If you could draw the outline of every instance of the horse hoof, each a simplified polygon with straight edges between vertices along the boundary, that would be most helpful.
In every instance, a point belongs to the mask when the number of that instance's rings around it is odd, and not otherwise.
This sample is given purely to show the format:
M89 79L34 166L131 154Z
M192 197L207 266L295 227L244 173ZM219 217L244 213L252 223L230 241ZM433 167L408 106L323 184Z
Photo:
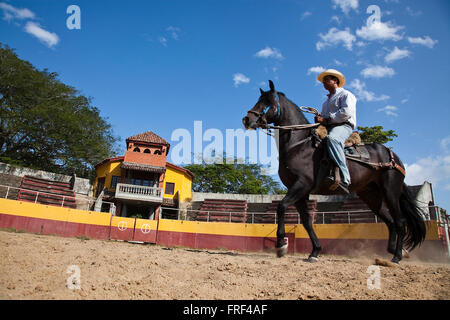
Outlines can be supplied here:
M409 252L405 249L402 249L402 257L405 258L410 258Z
M311 263L315 263L319 261L320 260L316 257L311 256L309 257L307 258L309 259L305 259L305 261Z
M279 257L279 258L284 256L287 252L288 245L286 244L279 248L276 248L277 257Z

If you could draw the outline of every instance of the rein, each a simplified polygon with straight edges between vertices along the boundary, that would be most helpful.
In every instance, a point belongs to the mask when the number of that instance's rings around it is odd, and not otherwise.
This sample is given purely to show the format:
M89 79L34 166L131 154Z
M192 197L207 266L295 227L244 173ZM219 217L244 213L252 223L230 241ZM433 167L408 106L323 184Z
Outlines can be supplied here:
M299 130L312 128L317 127L321 124L319 123L316 123L312 124L291 125L285 126L274 126L266 124L260 126L264 129L270 129L291 130ZM319 113L317 109L310 107L301 106L300 108L299 106L300 111L305 112L312 113L316 115L320 114ZM269 104L264 111L263 113L258 113L255 111L248 111L260 117L264 115L271 106ZM278 95L275 97L277 98L278 106L277 105L278 113L278 119L280 118L281 112L281 108ZM272 136L273 135L269 132L270 133L266 132L266 135L267 134Z

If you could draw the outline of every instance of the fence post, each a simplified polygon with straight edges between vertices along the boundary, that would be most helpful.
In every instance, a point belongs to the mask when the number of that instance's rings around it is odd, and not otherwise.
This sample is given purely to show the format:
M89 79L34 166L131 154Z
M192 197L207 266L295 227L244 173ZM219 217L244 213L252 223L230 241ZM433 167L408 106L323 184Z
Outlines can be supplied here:
M324 217L325 213L323 211L322 213L322 220L324 225L325 223L325 218Z
M229 212L229 223L231 223L231 212Z
M39 192L36 193L35 203L36 205L37 201L38 198Z
M5 197L5 199L8 199L9 189L10 188L8 185Z
M64 206L65 196L63 196L63 198L61 206L62 208Z
M348 218L348 224L352 223L350 221L350 212L347 212Z
M208 210L207 215L207 222L209 222L210 218L210 214Z

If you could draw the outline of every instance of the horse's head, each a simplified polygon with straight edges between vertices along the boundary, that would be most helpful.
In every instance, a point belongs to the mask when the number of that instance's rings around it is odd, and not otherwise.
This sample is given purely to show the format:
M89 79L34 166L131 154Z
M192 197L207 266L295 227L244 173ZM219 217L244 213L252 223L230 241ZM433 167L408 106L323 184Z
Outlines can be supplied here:
M280 116L281 108L278 100L278 96L273 83L270 79L269 81L270 90L266 92L260 89L261 95L254 107L248 111L246 116L242 120L245 129L249 129L264 128L267 124L275 122Z

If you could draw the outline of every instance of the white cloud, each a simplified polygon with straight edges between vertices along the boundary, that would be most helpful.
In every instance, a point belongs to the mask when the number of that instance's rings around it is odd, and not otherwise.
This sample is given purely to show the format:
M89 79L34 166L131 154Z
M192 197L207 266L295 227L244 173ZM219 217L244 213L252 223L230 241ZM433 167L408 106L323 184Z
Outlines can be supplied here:
M388 63L408 57L411 53L409 50L405 49L399 49L396 45L395 48L389 53L385 56L385 61Z
M443 182L443 190L450 190L450 156L449 152L450 140L450 136L447 136L440 141L440 145L442 154L437 156L433 155L421 158L411 165L405 163L406 173L406 177L405 182L410 185L417 184L422 184L425 180L435 184Z
M410 165L405 163L406 172L406 176L405 181L408 185L416 185L421 184L425 181L428 181L434 184L436 184L441 181L444 181L447 185L450 180L450 154L445 156L429 156L418 160L414 163Z
M26 8L19 9L9 4L2 2L0 2L0 7L3 11L4 16L4 20L8 21L13 19L17 19L21 20L26 19L33 19L35 18L35 14L30 10Z
M320 73L326 70L324 69L326 68L324 68L320 66L314 66L316 67L312 67L308 69L307 75L310 75L312 73Z
M408 41L413 44L418 44L423 45L430 48L433 48L434 46L438 41L439 40L434 40L429 37L430 36L428 36L422 37L408 37Z
M397 116L399 115L395 112L399 110L398 109L396 106L386 105L386 106L377 110L377 112L383 112L388 116Z
M409 101L409 99L407 98L403 99L401 101L402 105L403 104Z
M30 21L26 23L25 27L25 31L30 34L34 36L49 47L53 47L59 42L59 38L56 33L52 33L40 27L39 24Z
M241 84L244 83L248 83L250 82L250 78L246 77L244 74L241 73L237 73L233 75L234 86L237 87Z
M179 36L180 28L171 26L170 26L166 28L166 31L168 31L173 39L175 40L179 40Z
M442 139L440 143L441 149L445 151L447 154L450 150L450 136L447 137Z
M341 44L347 49L351 51L352 49L353 43L357 38L351 33L349 27L344 30L340 30L334 27L329 30L327 34L319 34L321 41L316 42L316 49L319 51L329 46L333 46Z
M165 37L161 36L158 38L158 40L163 46L167 47L167 39Z
M333 21L337 23L337 24L341 24L340 18L337 16L335 15L331 17L331 22L333 22Z
M377 96L372 92L367 90L366 88L366 84L358 79L354 79L349 85L349 88L353 89L355 94L360 100L369 102L386 100L390 98L389 96L382 94L381 96Z
M364 26L360 29L356 29L356 34L360 37L364 39L369 41L378 40L390 40L397 41L402 39L403 36L396 33L405 27L401 26L393 26L390 22L384 23L380 21L375 21L369 25Z
M301 15L300 20L303 20L312 15L312 13L308 11L306 11Z
M406 8L407 13L411 16L413 16L413 17L422 15L422 11L418 10L420 11L413 11L408 5Z
M347 14L348 14L351 9L352 11L352 9L356 11L359 5L358 0L332 0L333 4L333 8L336 9L338 5L344 13Z
M375 78L392 77L395 73L395 72L392 68L379 66L371 66L362 70L360 74L364 76L364 78Z
M283 57L279 49L275 48L271 48L267 46L266 48L262 49L255 54L256 57L265 58L273 58L281 60Z

